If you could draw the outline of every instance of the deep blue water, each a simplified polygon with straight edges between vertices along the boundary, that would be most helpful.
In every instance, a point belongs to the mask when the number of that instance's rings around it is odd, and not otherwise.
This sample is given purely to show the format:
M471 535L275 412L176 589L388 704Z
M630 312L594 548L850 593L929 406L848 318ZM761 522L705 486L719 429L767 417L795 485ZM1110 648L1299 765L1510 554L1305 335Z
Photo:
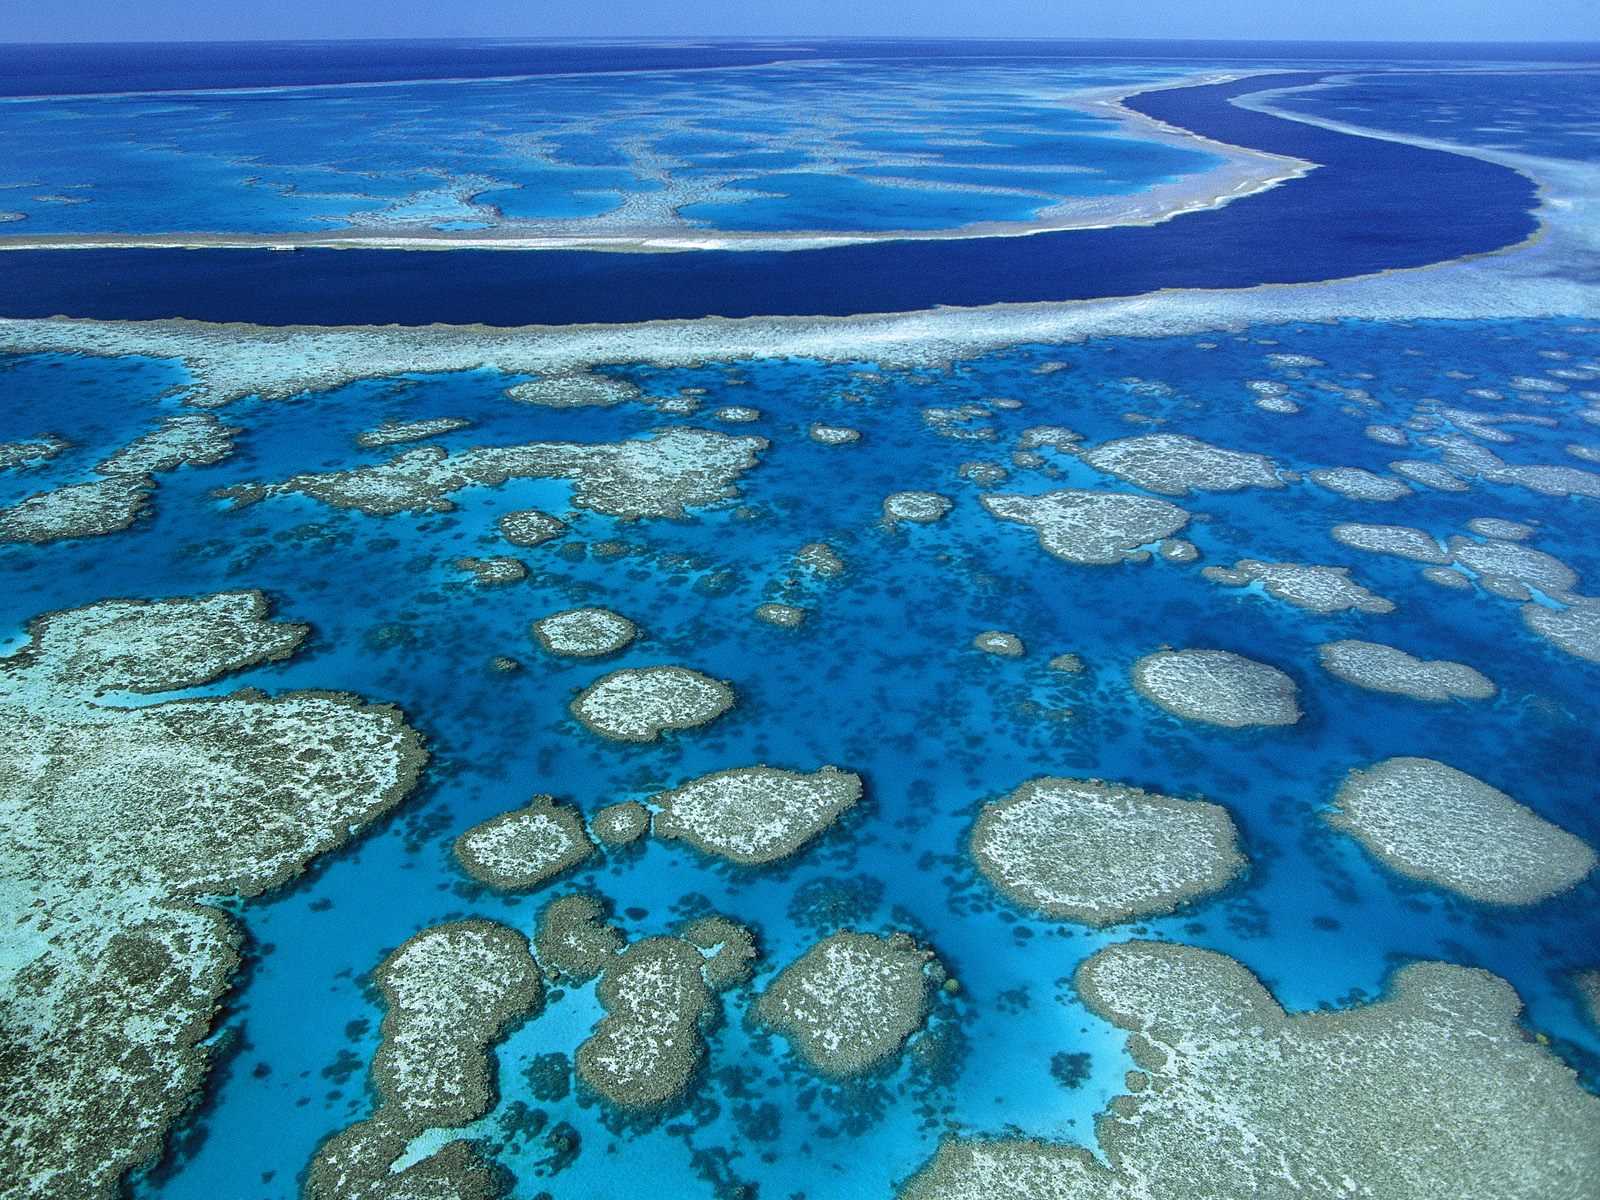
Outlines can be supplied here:
M825 59L964 59L1025 56L1044 59L1117 61L1133 63L1236 60L1389 61L1600 61L1600 43L1408 43L1184 41L1108 39L808 39L694 40L666 43L613 39L597 42L538 42L497 40L396 40L305 42L0 45L0 95L52 95L140 90L295 86L309 84L724 67Z
M1544 72L1532 77L1525 73L1478 70L1467 73L1389 73L1365 76L1273 100L1276 108L1400 133L1474 146L1590 162L1600 160L1600 75L1590 69Z
M838 1200L885 1195L931 1153L947 1121L971 1133L1024 1132L1093 1144L1091 1122L1129 1068L1117 1031L1087 1014L1061 982L1096 947L1140 932L1218 949L1244 960L1293 1010L1372 999L1396 964L1417 956L1480 964L1512 981L1528 1004L1528 1026L1600 1088L1600 1031L1584 1024L1560 977L1600 947L1600 882L1525 912L1495 912L1392 877L1317 817L1346 770L1392 754L1434 755L1503 787L1545 816L1600 845L1600 747L1593 737L1595 669L1528 635L1513 604L1422 582L1416 564L1343 548L1326 531L1341 519L1412 523L1443 536L1484 514L1538 523L1532 544L1569 562L1592 593L1600 579L1592 500L1555 501L1501 485L1366 505L1306 484L1184 501L1210 518L1188 530L1210 564L1248 556L1341 564L1401 606L1389 616L1315 616L1166 563L1076 568L1045 557L1029 530L993 521L956 469L969 459L1005 464L1023 427L1063 422L1095 441L1145 430L1128 413L1296 468L1383 465L1404 453L1361 436L1367 421L1402 422L1424 396L1480 408L1465 392L1557 366L1595 365L1594 335L1552 322L1257 327L1230 336L1098 340L1072 348L1020 347L936 372L779 359L693 369L615 368L654 396L703 386L705 413L730 402L762 409L752 430L774 442L735 500L679 521L624 522L580 512L566 541L526 552L528 583L483 592L448 567L457 555L504 552L494 518L526 505L566 512L568 485L529 481L459 493L456 513L371 518L290 496L232 512L208 496L214 487L387 458L351 440L382 420L462 415L476 422L440 445L631 437L673 422L644 405L559 412L512 404L501 391L520 378L489 371L372 380L278 402L239 401L220 415L246 430L232 460L162 477L151 521L112 538L0 550L0 642L19 634L29 615L112 596L170 596L234 587L267 588L280 616L316 627L307 652L216 685L343 689L402 704L436 754L422 790L388 823L281 894L243 906L251 968L222 1022L235 1047L167 1160L134 1194L171 1200L289 1196L318 1139L369 1111L363 1080L382 1012L361 977L414 930L472 912L529 930L543 901L575 884L600 889L632 936L664 931L706 902L756 924L767 956L755 985L838 924L918 929L965 984L962 998L937 1004L933 1040L885 1074L850 1087L822 1086L776 1040L744 1026L749 990L731 994L689 1109L649 1129L623 1134L581 1093L556 1094L528 1073L542 1062L556 1079L598 1013L590 988L569 991L498 1050L501 1102L482 1128L497 1145L517 1100L574 1127L582 1151L554 1177L543 1138L511 1139L497 1156L519 1176L514 1196L607 1200L644 1179L661 1200L713 1200L730 1180L758 1185L758 1196ZM1038 774L1101 776L1227 804L1253 865L1237 888L1182 915L1102 932L1031 918L996 900L961 852L978 805ZM835 761L865 774L863 808L787 867L735 872L667 842L601 860L532 898L503 898L470 886L448 854L467 826L548 790L590 810L712 769L758 761L802 767ZM79 446L43 468L0 476L0 502L87 476L100 456L179 410L180 366L151 360L42 355L0 358L0 441L61 431ZM1177 722L1137 698L1126 681L1131 661L1161 644L1223 646L1278 665L1299 682L1306 719L1291 729L1236 733ZM639 748L600 743L565 714L572 692L615 665L678 661L732 680L739 706L716 724ZM1493 702L1434 706L1353 690L1319 670L1314 646L1347 635L1476 664L1503 688ZM609 605L640 622L646 638L616 662L569 665L542 656L527 631L533 618L583 602ZM753 606L782 592L792 550L818 537L832 541L851 568L844 581L783 594L813 607L812 621L793 634L754 622ZM935 488L956 499L945 522L890 534L876 524L882 497L901 488ZM1517 428L1510 462L1557 462L1582 431L1576 392L1551 398L1562 429ZM1025 402L982 419L992 442L935 437L920 411L999 395ZM1016 471L1002 491L1121 485L1051 451L1047 471ZM1247 380L1286 381L1304 411L1290 417L1257 410ZM988 627L1017 632L1029 654L1004 662L968 647ZM823 448L804 434L814 419L860 428L858 447ZM1089 1055L1087 1079L1068 1089L1049 1070L1057 1053ZM1081 677L1049 672L1045 659L1071 649L1089 665ZM1328 365L1285 372L1267 354L1311 354ZM609 538L634 548L617 560L581 548ZM1371 408L1313 384L1366 389ZM497 653L523 662L513 676L488 670Z
M1231 96L1315 81L1317 76L1287 74L1143 93L1128 103L1147 114L1223 141L1309 159L1320 167L1302 178L1220 207L1149 226L1072 230L1020 238L877 242L793 253L720 251L623 255L584 251L408 253L350 250L104 250L8 252L0 261L0 316L70 315L114 319L178 317L266 324L415 324L439 321L498 325L630 322L707 316L852 314L1136 294L1168 287L1220 288L1337 278L1441 261L1511 245L1533 232L1534 183L1513 170L1467 156L1327 130L1232 105Z

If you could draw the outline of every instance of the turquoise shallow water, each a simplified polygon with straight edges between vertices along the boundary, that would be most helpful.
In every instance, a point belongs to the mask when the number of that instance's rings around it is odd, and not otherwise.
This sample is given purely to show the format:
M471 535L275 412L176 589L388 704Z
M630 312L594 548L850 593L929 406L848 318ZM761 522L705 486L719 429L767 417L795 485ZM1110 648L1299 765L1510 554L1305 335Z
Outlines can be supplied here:
M0 209L6 234L286 233L357 228L454 229L459 221L582 232L678 226L744 231L924 229L1031 218L1052 204L1083 197L1128 194L1218 165L1215 155L1119 135L1117 123L1068 108L1069 97L1087 90L1160 82L1201 68L1035 61L1023 57L941 62L810 63L724 71L696 70L160 94L120 94L0 101L0 136L8 150L0 178ZM927 174L921 187L885 188L866 179L905 166L938 168L974 162L997 168L1063 165L1079 168L1029 182L1022 197L1001 177L986 187ZM784 171L791 187L771 185L774 171Z
M1524 912L1496 912L1393 877L1317 818L1346 770L1395 754L1432 755L1485 779L1597 845L1594 668L1527 634L1512 603L1426 583L1414 563L1345 549L1326 532L1343 519L1414 525L1445 537L1478 515L1536 522L1532 545L1568 562L1591 594L1600 580L1591 501L1477 482L1463 495L1422 491L1385 505L1351 501L1310 484L1185 499L1203 565L1250 557L1340 564L1400 606L1393 614L1320 616L1204 581L1197 565L1070 566L1045 556L1029 530L989 518L958 465L976 460L1005 464L1023 428L1064 423L1094 442L1160 428L1267 455L1293 470L1438 457L1429 447L1388 448L1361 435L1368 422L1401 423L1423 398L1487 409L1466 390L1595 364L1592 334L1565 321L1252 327L1240 333L1016 348L936 372L779 360L668 370L614 367L654 396L705 387L700 415L673 419L642 405L557 412L510 403L501 392L522 378L489 371L368 381L284 401L242 400L219 414L245 431L229 461L162 477L150 521L111 538L0 550L0 639L13 639L31 614L105 598L264 587L281 615L316 627L306 652L215 686L330 687L401 703L435 751L423 788L386 824L279 895L241 907L251 961L222 1023L220 1061L203 1105L135 1194L168 1198L290 1196L318 1140L370 1110L364 1081L381 1013L362 976L417 929L463 914L489 915L529 932L544 901L580 885L605 893L630 936L661 932L708 905L754 923L766 954L754 990L820 935L839 927L915 929L964 984L890 1072L847 1087L822 1083L744 1019L753 989L732 992L687 1107L645 1128L627 1128L571 1084L566 1061L598 1012L589 988L564 994L499 1048L500 1102L482 1126L518 1179L516 1197L604 1198L645 1178L667 1198L848 1197L883 1195L925 1160L947 1129L1093 1140L1091 1122L1130 1066L1115 1030L1083 1010L1064 981L1094 948L1139 933L1215 948L1243 960L1291 1010L1372 999L1396 965L1420 956L1481 965L1512 981L1528 1005L1527 1024L1600 1090L1600 1032L1585 1024L1562 977L1598 957L1600 883ZM381 420L470 417L442 446L627 438L676 423L763 434L773 442L735 500L679 521L623 522L580 511L566 541L514 552L492 532L499 514L529 505L567 513L569 485L529 481L459 493L455 513L372 518L289 496L230 512L212 488L385 459L352 439ZM980 803L1040 774L1098 776L1225 803L1239 825L1252 869L1230 892L1176 916L1100 932L1032 918L1001 903L966 860L963 840ZM721 767L847 765L867 778L867 802L788 866L736 871L667 842L604 858L530 898L481 891L454 866L449 843L468 826L548 791L589 810ZM40 355L0 360L0 441L63 432L77 447L40 469L0 475L0 503L89 475L92 464L180 407L181 367L147 360ZM1162 644L1229 648L1281 667L1299 682L1305 719L1290 729L1236 733L1178 722L1131 693L1128 665ZM637 748L600 742L565 713L574 691L616 665L679 662L732 681L739 705L716 724ZM1314 646L1349 635L1474 664L1502 687L1492 702L1435 706L1358 691L1321 672ZM570 666L544 657L527 631L531 620L577 603L605 604L639 621L647 636L615 661ZM1563 447L1600 439L1576 380L1565 391L1514 403L1560 419L1560 427L1513 426L1506 461L1579 464ZM956 504L941 524L890 532L878 525L882 497L907 487L945 492ZM1045 470L1015 469L1000 491L1125 485L1047 449ZM528 583L483 591L448 566L457 555L510 552L530 564ZM786 584L793 549L819 538L832 542L851 570L836 584ZM993 440L937 437L922 412L992 397L1023 402L964 423ZM752 619L755 604L781 596L814 609L806 627L782 632ZM1029 652L1013 662L978 654L968 643L990 627L1016 632ZM1249 380L1283 381L1303 410L1291 416L1256 409ZM816 419L861 429L856 447L820 447L805 435ZM760 423L724 426L709 417L723 403L758 407ZM1080 677L1049 672L1045 660L1070 649L1089 665ZM578 1137L576 1156L557 1156L546 1134L564 1122ZM1282 353L1314 356L1324 367L1273 364ZM497 653L522 661L512 676L488 669ZM629 544L622 558L595 553L607 539Z

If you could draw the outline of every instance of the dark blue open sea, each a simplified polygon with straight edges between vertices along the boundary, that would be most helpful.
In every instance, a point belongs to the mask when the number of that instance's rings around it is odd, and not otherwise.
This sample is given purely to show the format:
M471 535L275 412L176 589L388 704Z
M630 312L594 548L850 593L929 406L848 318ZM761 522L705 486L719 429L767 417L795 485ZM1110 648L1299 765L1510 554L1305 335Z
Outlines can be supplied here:
M1444 461L1442 409L1536 414L1486 447L1510 465L1557 464L1600 476L1600 342L1583 312L1513 319L1293 322L1264 312L1259 322L1215 330L1009 346L935 366L758 355L669 367L620 357L597 368L640 394L612 407L543 408L506 397L527 376L488 366L429 374L398 355L386 374L232 401L217 416L243 431L230 458L162 475L149 514L123 533L36 545L0 543L0 644L11 645L34 615L102 600L262 588L280 618L313 626L305 651L198 691L337 689L400 705L433 752L420 789L388 820L284 889L247 903L220 898L247 931L246 966L218 1019L213 1068L197 1103L127 1190L149 1200L292 1198L319 1143L373 1110L367 1075L383 1013L366 973L417 930L472 914L529 932L547 899L583 887L604 894L629 938L659 934L710 908L750 923L764 952L754 982L728 993L687 1099L655 1121L625 1121L571 1077L572 1053L602 1014L592 984L567 988L497 1047L497 1099L473 1131L512 1175L516 1199L827 1200L891 1197L951 1132L1096 1144L1094 1123L1133 1068L1121 1030L1085 1009L1069 979L1096 949L1137 935L1218 950L1246 964L1291 1012L1371 1002L1403 963L1431 958L1486 968L1517 988L1527 1031L1600 1094L1600 1029L1584 1014L1570 975L1600 964L1600 878L1526 909L1490 907L1392 873L1322 819L1345 773L1397 754L1437 758L1489 782L1594 846L1600 846L1599 667L1531 633L1516 602L1428 582L1415 561L1354 550L1329 536L1340 521L1414 526L1445 540L1479 516L1512 519L1600 595L1599 491L1557 496L1474 475L1456 492L1415 485L1390 502L1359 501L1311 482L1312 469ZM585 88L594 113L665 71L706 81L839 61L968 112L968 130L1001 120L1006 72L1092 72L1102 88L1236 69L1271 76L1142 93L1129 105L1182 131L1320 164L1302 179L1160 223L787 250L0 249L0 316L305 326L630 323L663 318L833 316L1339 280L1503 250L1536 232L1537 181L1499 161L1299 122L1231 102L1241 95L1328 81L1273 104L1328 122L1593 166L1596 48L1100 43L622 43L599 45L416 43L0 48L3 132L129 93L210 91L242 122L243 89L322 89L318 119L352 130L337 172L355 170L364 123L418 99L349 85L426 81L436 123L491 79ZM1041 775L1111 779L1226 806L1251 866L1235 885L1174 915L1100 930L1030 914L1006 902L974 868L965 844L980 806ZM290 493L236 509L218 489L382 462L410 447L359 449L355 436L382 423L439 417L471 424L423 444L458 449L539 441L616 442L683 425L771 440L732 498L672 519L620 520L580 507L563 479L465 487L452 511L372 516ZM532 895L495 894L464 875L450 847L466 828L550 792L587 813L729 766L846 766L866 779L866 799L816 843L779 866L739 869L660 838L604 855ZM1045 555L1031 529L988 514L982 494L1139 489L1050 446L1017 457L1025 429L1066 425L1089 444L1160 431L1271 457L1287 485L1180 497L1201 561L1073 565ZM0 477L0 507L95 476L95 464L187 406L208 355L249 361L255 330L193 325L193 360L28 344L38 329L0 322L0 444L59 434L71 448ZM837 928L913 931L959 980L902 1057L849 1083L823 1079L747 1013L779 969ZM1278 667L1297 683L1303 719L1285 728L1231 730L1179 720L1134 693L1130 665L1161 646L1223 648ZM732 682L738 705L715 723L638 746L603 742L571 719L572 695L610 669L677 662ZM1358 689L1321 669L1316 647L1346 637L1476 666L1499 686L1493 700L1430 703ZM1342 566L1396 610L1318 614L1200 574L1245 558ZM604 605L638 622L640 642L603 663L556 659L539 650L529 622L578 605ZM16 179L0 145L0 211L67 189L96 146L82 144ZM236 187L237 156L219 140L203 161L149 168L165 188ZM501 514L531 507L569 520L562 541L518 550L496 533ZM901 490L938 491L954 503L940 522L885 528L880 504ZM1123 157L1105 193L1123 198L1207 164ZM529 577L498 589L475 586L452 561L500 553L522 558ZM828 541L849 569L834 583L796 575L794 550ZM796 631L753 620L754 607L778 597L811 610ZM981 630L1016 633L1027 653L1002 659L971 647ZM807 436L814 421L860 430L858 444L826 447ZM311 175L247 213L264 232ZM1133 134L1064 124L1054 135L1089 147ZM181 209L137 206L122 211L192 233ZM114 121L157 131L167 100ZM71 218L84 233L110 175ZM635 185L588 175L572 195ZM759 410L748 425L715 419L725 405ZM1492 66L1489 85L1437 70ZM973 462L1009 473L1004 483L976 483ZM1045 666L1066 651L1083 659L1078 675Z

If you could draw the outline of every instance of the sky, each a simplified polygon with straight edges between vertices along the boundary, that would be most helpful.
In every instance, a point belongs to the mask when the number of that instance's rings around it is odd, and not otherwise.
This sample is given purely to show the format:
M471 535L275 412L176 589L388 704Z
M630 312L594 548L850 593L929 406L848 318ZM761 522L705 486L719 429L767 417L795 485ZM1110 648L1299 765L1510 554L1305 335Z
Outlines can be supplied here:
M1600 41L1600 2L1593 0L877 0L467 0L113 0L0 0L0 41L101 41L423 37L816 36L1095 37L1449 41L1494 40Z

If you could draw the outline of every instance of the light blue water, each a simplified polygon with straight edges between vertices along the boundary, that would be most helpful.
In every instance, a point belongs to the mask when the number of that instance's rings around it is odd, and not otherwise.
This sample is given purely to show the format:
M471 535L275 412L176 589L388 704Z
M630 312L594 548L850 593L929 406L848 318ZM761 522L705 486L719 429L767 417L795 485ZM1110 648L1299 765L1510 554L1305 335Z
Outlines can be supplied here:
M765 232L807 228L920 229L1029 218L1044 205L1080 196L1133 192L1216 165L1215 156L1115 135L1116 124L1067 108L1066 99L1082 90L1165 80L1199 67L1106 66L1021 60L802 64L741 70L636 72L623 74L0 101L0 205L6 233L279 233L358 228L520 227L583 232L630 200L640 203L621 228L688 225ZM1085 168L1050 178L1031 204L1002 192L944 192L935 171L920 188L884 188L862 178L901 165L931 169L974 162L998 166L1066 165ZM792 170L779 198L738 202L741 188L767 184L754 173Z
M492 530L497 515L527 505L566 512L569 485L544 480L467 491L452 514L372 518L289 496L231 512L208 496L213 487L385 459L351 440L381 421L460 415L476 422L439 445L631 437L674 422L639 404L559 413L510 403L501 390L521 378L488 371L370 381L280 402L240 401L220 414L246 431L232 460L163 476L150 522L113 538L0 550L0 639L9 640L31 614L108 597L178 595L242 586L267 588L280 616L316 627L306 653L218 685L351 690L402 704L435 752L423 788L390 821L286 891L239 911L252 942L249 968L222 1023L231 1044L203 1107L137 1194L169 1200L290 1196L318 1140L370 1110L363 1084L382 1012L362 977L417 929L470 912L530 930L544 901L576 886L600 889L631 936L661 932L708 905L754 923L766 954L754 990L818 936L839 927L917 930L965 985L891 1072L848 1087L820 1083L775 1039L745 1027L752 988L731 993L687 1108L652 1126L627 1129L571 1085L566 1061L597 1015L590 988L568 992L499 1048L500 1103L483 1126L518 1179L516 1197L609 1198L647 1178L664 1200L720 1200L744 1182L764 1197L881 1197L926 1159L946 1128L1093 1140L1091 1118L1122 1085L1121 1036L1083 1011L1063 981L1096 947L1140 933L1212 947L1242 959L1293 1009L1371 999L1397 963L1420 956L1482 965L1512 981L1556 1051L1600 1088L1600 1032L1585 1024L1561 976L1598 957L1600 883L1524 912L1498 913L1392 877L1318 819L1345 771L1393 754L1433 755L1504 788L1545 816L1600 845L1594 668L1525 633L1514 604L1427 584L1414 563L1347 550L1326 533L1342 519L1412 524L1445 536L1484 514L1538 523L1532 544L1572 564L1588 593L1600 586L1594 500L1554 500L1500 485L1364 505L1308 484L1183 501L1209 518L1188 531L1210 564L1247 556L1341 564L1401 606L1389 616L1320 616L1203 581L1196 566L1073 567L1044 556L1030 531L986 516L960 462L1006 463L1022 428L1065 423L1094 441L1150 430L1127 413L1301 470L1436 455L1424 446L1401 452L1361 436L1367 422L1401 422L1424 396L1481 408L1464 390L1594 362L1593 336L1550 322L1257 327L1238 334L1020 348L934 372L777 360L687 370L623 369L653 396L706 387L703 412L734 402L762 410L758 425L724 427L704 416L677 422L765 434L774 442L736 500L678 522L627 523L579 512L567 540L518 553L533 569L527 584L479 591L447 565L457 555L508 552ZM966 860L963 841L981 802L1042 773L1108 777L1226 804L1240 826L1252 870L1232 891L1177 916L1101 932L1036 919L1000 903ZM666 842L603 858L530 898L499 897L470 884L448 853L462 829L548 790L589 810L715 769L758 762L807 768L829 761L864 773L869 799L789 866L741 872ZM85 476L97 459L178 408L174 364L48 355L0 360L0 441L63 431L80 445L42 469L0 475L0 502ZM1299 681L1306 718L1292 729L1236 733L1177 722L1131 693L1130 663L1161 644L1227 647L1282 667ZM679 661L733 681L739 706L715 724L644 747L601 743L565 712L574 691L616 665ZM1490 703L1431 706L1351 689L1316 666L1316 644L1349 635L1476 664L1502 686ZM572 666L542 656L527 631L532 619L582 602L608 605L640 622L646 637L617 661ZM1547 408L1561 429L1517 428L1508 462L1565 462L1568 441L1600 442L1576 382ZM992 443L935 437L920 411L999 395L1025 403L974 423L997 431ZM888 533L877 524L882 497L905 487L944 491L956 507L939 525ZM792 550L818 538L832 542L851 569L836 585L787 584ZM1002 491L1122 485L1050 450L1048 471L1016 470ZM515 1132L520 1103L577 1132L581 1151L558 1172L545 1133ZM775 597L809 605L813 619L794 633L756 623L750 610ZM1258 411L1246 380L1288 381L1304 411L1291 417ZM1030 653L1010 662L970 650L972 636L989 627L1016 632ZM862 429L856 447L820 447L805 436L816 419ZM1087 1078L1069 1089L1050 1072L1057 1055L1088 1055ZM1271 352L1309 354L1329 364L1293 374L1266 361ZM1045 660L1070 649L1089 665L1081 677L1049 672ZM636 552L608 560L580 548L613 538ZM1366 388L1373 408L1312 384ZM497 653L523 662L512 676L489 671Z

